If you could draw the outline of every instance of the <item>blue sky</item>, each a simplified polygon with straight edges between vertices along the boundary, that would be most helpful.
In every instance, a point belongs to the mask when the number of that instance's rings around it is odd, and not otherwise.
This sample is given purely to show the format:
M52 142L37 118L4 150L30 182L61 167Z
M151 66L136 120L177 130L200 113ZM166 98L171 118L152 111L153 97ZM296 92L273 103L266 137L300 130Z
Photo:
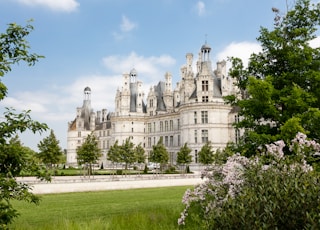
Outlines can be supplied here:
M14 67L12 72L2 78L9 91L8 97L1 102L1 107L13 107L19 111L31 109L31 114L34 119L48 124L54 131L62 147L66 149L67 123L75 118L76 108L82 105L84 87L89 86L92 90L92 105L95 111L105 108L114 112L114 99L116 91L121 85L123 73L135 68L138 73L138 80L142 80L147 96L149 87L164 79L165 72L172 72L174 85L180 78L180 68L185 62L185 53L193 53L196 61L200 47L206 42L212 47L211 56L213 63L231 56L236 56L246 60L252 52L259 52L260 46L256 41L261 26L272 28L274 15L270 9L274 7L286 12L286 0L280 0L128 0L0 0L0 32L4 32L8 23L14 22L24 25L30 18L35 29L28 38L32 51L45 56L33 68L22 64ZM28 133L21 136L22 141L25 145L37 150L37 144L50 133L45 133L41 136ZM319 38L312 43L318 47L320 43ZM288 6L292 7L293 1L288 0Z

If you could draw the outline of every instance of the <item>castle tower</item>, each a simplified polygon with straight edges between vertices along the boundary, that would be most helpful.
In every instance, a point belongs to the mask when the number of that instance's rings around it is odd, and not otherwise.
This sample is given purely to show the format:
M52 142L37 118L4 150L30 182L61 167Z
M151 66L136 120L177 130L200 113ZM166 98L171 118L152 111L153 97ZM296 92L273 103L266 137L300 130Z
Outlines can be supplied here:
M164 101L167 111L167 112L172 111L173 107L173 100L172 83L172 77L171 73L167 72L165 75L165 87L163 97Z
M86 130L90 130L90 122L91 104L91 91L90 87L86 86L84 90L84 96L83 105L81 109L81 118L83 122L84 128Z
M128 73L124 73L123 76L123 80L122 91L120 92L119 105L120 114L122 115L126 115L129 114L130 106L130 77Z

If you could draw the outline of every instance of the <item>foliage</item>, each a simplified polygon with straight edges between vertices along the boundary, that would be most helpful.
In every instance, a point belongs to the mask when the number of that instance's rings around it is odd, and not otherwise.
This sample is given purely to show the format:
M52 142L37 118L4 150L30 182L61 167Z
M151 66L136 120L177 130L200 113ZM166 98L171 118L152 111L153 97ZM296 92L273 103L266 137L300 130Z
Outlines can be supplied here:
M285 142L281 140L266 146L265 150L260 151L260 155L250 159L238 154L228 157L227 161L220 165L215 165L204 171L202 175L206 180L192 190L187 190L183 198L183 202L186 206L178 222L183 225L194 224L199 225L199 229L317 229L320 225L319 217L320 205L320 175L314 172L312 167L306 163L306 159L310 156L320 155L320 144L312 140L308 140L305 134L298 133L288 148L292 155L284 155Z
M162 137L161 137L156 145L153 145L152 149L150 152L149 162L161 163L160 164L160 169L162 170L163 165L168 163L169 158L169 154L163 143L163 141Z
M244 68L241 59L231 57L232 67L229 73L235 80L240 93L240 97L231 95L224 98L227 102L239 108L240 121L235 124L236 128L245 131L236 150L246 156L256 155L256 149L260 146L282 138L288 144L297 132L304 132L314 139L319 140L320 136L319 130L315 126L319 120L320 90L320 47L316 48L310 47L309 42L316 37L316 32L320 24L320 3L311 4L309 0L297 0L293 9L282 15L278 9L273 8L275 15L274 26L272 30L262 27L260 31L260 36L256 39L261 43L262 51L257 54L252 54L247 68Z
M31 193L31 186L25 183L19 182L15 179L25 173L31 173L39 178L48 180L50 179L34 159L33 151L28 148L23 146L17 136L12 137L8 142L7 139L14 135L21 129L29 128L28 124L32 124L32 129L46 130L46 124L34 124L28 114L24 114L23 118L19 115L15 114L11 111L8 110L5 115L9 123L1 122L0 125L3 129L4 135L0 136L0 184L1 188L0 201L0 228L6 228L7 224L12 222L14 218L18 216L18 214L11 204L11 200L23 200L37 204L39 201L38 197ZM19 119L15 118L19 116ZM6 128L8 132L5 132Z
M124 162L125 164L125 169L127 169L129 164L131 164L135 162L135 158L134 145L131 141L129 136L129 138L126 138L125 142L121 145L119 152L118 151L119 162Z
M0 229L6 229L9 222L10 224L18 214L11 204L12 200L23 200L37 204L40 199L31 192L31 187L25 183L19 182L15 179L24 172L29 172L42 179L50 179L41 169L30 155L32 151L21 144L16 135L29 130L35 133L40 133L48 129L46 124L33 121L30 116L30 111L25 111L18 113L13 109L7 107L3 115L3 119L0 123L0 185L1 189L0 198ZM9 24L5 33L0 33L0 77L11 71L13 65L24 62L31 66L42 56L28 52L30 47L28 43L25 39L33 29L32 25L21 26L14 23ZM7 95L7 88L0 79L0 100L3 100Z
M111 146L108 152L107 159L114 163L125 163L125 169L127 169L129 164L136 163L144 163L146 158L144 149L143 148L140 144L136 146L131 142L130 138L127 138L123 144L121 145L118 144L118 140L115 141L114 145Z
M62 161L63 153L62 149L59 145L59 141L57 140L53 130L51 130L50 135L42 140L38 145L38 147L40 151L37 155L37 156L41 161L43 163L49 167L51 169L52 165L60 163Z
M181 147L179 152L177 154L177 163L180 164L184 165L186 166L192 162L192 158L191 153L192 150L187 146L187 143L185 143L184 146ZM187 166L185 170L187 171Z
M107 160L111 161L112 163L116 163L120 162L119 159L119 155L120 147L118 143L118 140L116 140L114 144L115 145L110 146L107 156Z
M135 155L135 162L140 163L145 163L146 157L144 148L140 145L142 144L140 144L136 146L134 151Z
M89 166L88 171L89 169L89 177L92 173L92 164L96 163L99 158L101 155L101 151L99 147L98 146L98 142L96 136L92 133L86 137L86 138L83 144L77 148L76 153L77 151L77 161L79 165Z
M2 77L7 73L11 71L12 65L17 64L23 61L30 66L34 65L38 60L38 59L44 57L36 54L31 54L29 51L30 47L29 44L25 38L28 36L33 29L33 26L29 23L25 26L21 26L14 23L9 23L5 33L0 33L0 77ZM3 100L7 95L7 88L0 80L0 100Z
M134 152L135 162L139 164L139 168L141 169L141 164L143 164L145 168L146 167L146 163L145 165L146 159L145 151L144 149L141 145L141 143L134 148Z
M211 143L209 142L208 141L205 145L204 144L198 154L199 159L199 163L201 163L205 165L209 165L213 163L214 159L213 160L214 155L214 151L212 149Z

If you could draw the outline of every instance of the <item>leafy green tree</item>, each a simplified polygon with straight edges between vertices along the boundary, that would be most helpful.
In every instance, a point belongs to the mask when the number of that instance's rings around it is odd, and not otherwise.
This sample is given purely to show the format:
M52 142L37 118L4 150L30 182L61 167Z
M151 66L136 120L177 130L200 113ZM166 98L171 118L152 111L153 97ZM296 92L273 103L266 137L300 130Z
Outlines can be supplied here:
M146 160L145 150L144 149L141 145L141 143L134 148L135 162L139 164L144 164Z
M272 30L262 27L260 31L260 36L256 39L261 43L262 51L257 54L252 54L247 68L244 68L241 59L231 57L232 67L229 74L234 78L241 94L240 99L234 95L226 96L226 101L239 108L240 121L234 125L238 129L244 130L244 134L241 139L237 151L247 156L255 155L258 147L279 139L290 141L298 131L303 131L313 138L320 140L320 133L314 124L319 123L320 91L320 48L314 48L310 47L310 41L316 37L316 32L320 24L320 3L311 4L309 0L298 0L293 8L284 15L277 9L273 8L275 15L274 26Z
M18 216L18 212L14 209L11 203L12 200L22 200L37 204L40 199L31 192L31 186L22 182L18 182L16 178L23 173L32 173L41 179L50 179L41 169L36 163L33 158L29 156L29 149L23 148L20 142L15 140L9 141L18 134L29 130L35 133L40 133L48 129L46 124L37 122L32 120L29 110L18 114L13 108L7 108L3 115L3 121L0 122L0 185L1 189L0 198L0 228L4 229ZM24 62L30 66L35 64L41 56L29 52L30 47L26 38L34 28L29 23L25 26L21 26L11 22L4 33L0 33L0 77L4 77L5 74L11 71L13 65ZM3 100L7 95L7 88L0 78L0 100Z
M198 157L199 162L205 165L209 165L213 163L214 161L214 151L212 149L211 143L209 142L208 141L205 145L204 144L198 154L199 159Z
M120 151L118 151L119 161L125 163L125 169L128 169L128 165L134 163L135 161L135 159L134 144L131 142L130 137L128 139L127 137L125 141L120 147Z
M97 161L101 156L102 155L101 152L100 148L98 146L98 142L96 136L92 133L86 137L86 138L83 144L77 148L76 153L77 151L77 161L79 165L83 165L87 167L88 166L89 179L92 172L92 164L96 163Z
M179 152L177 154L177 163L180 164L184 165L185 167L185 172L187 169L188 163L189 165L192 161L191 151L192 151L187 145L187 143L185 143L184 146L181 147Z
M114 165L114 163L118 163L120 162L119 157L120 146L118 144L118 140L116 140L114 144L115 145L110 146L109 151L108 149L107 160L108 160L112 162Z
M59 141L57 140L53 130L51 130L50 135L42 140L38 145L38 147L40 151L37 155L37 156L41 161L43 163L49 168L52 168L52 165L58 164L58 163L62 162L63 158L63 152L60 146L59 145Z
M160 163L160 168L162 171L163 166L168 163L169 158L169 154L163 143L163 141L162 137L161 137L156 145L153 145L152 149L150 152L150 154L149 161L157 163Z

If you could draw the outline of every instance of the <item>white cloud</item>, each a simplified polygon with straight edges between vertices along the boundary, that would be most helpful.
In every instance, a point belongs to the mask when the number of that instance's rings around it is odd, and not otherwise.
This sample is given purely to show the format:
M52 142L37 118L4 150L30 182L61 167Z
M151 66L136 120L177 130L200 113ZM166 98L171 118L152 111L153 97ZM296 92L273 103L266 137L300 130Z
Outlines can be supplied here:
M157 57L155 56L146 57L137 55L135 52L131 52L128 56L120 56L118 55L105 57L103 60L103 63L107 68L115 73L120 73L129 72L133 68L137 69L138 74L138 78L141 79L140 77L145 78L143 82L152 83L150 82L158 81L163 78L165 72L170 71L167 69L171 67L176 63L175 59L168 55L162 55Z
M206 11L204 2L200 1L198 1L196 5L196 9L199 16L203 16L205 14L205 10Z
M73 110L75 111L76 107L82 107L82 101L84 97L83 91L86 86L91 87L91 97L92 107L95 111L100 110L105 108L109 110L109 111L113 111L114 105L114 101L117 88L121 86L122 78L121 74L117 75L97 75L83 76L77 79L73 84L68 86L64 88L65 94L67 94L70 98L69 104L73 104ZM69 117L70 120L73 117Z
M126 38L130 33L129 33L137 27L137 24L133 22L127 17L124 15L123 14L122 19L120 26L120 32L118 31L112 33L113 36L115 40L120 41Z
M242 59L244 66L247 66L248 64L249 57L250 57L252 53L257 53L261 51L261 47L258 43L252 42L232 42L232 43L228 45L225 49L218 53L216 58L218 61L225 60L229 57L237 57L241 59Z
M132 30L137 26L134 22L130 21L127 17L123 15L122 18L122 22L120 26L121 31L126 32L128 32Z
M19 2L26 5L33 6L40 6L47 7L53 10L58 11L63 11L70 12L74 11L78 8L80 4L76 1L78 0L16 0Z
M23 97L22 94L18 95L15 95L15 97L7 97L3 100L1 104L5 107L10 107L14 108L18 110L29 110L29 109L37 113L43 113L47 112L47 111L44 104L39 101L33 99L37 97L37 96L31 92L25 92L24 95L28 95L32 97ZM42 99L43 98L42 96L44 95L41 95Z

